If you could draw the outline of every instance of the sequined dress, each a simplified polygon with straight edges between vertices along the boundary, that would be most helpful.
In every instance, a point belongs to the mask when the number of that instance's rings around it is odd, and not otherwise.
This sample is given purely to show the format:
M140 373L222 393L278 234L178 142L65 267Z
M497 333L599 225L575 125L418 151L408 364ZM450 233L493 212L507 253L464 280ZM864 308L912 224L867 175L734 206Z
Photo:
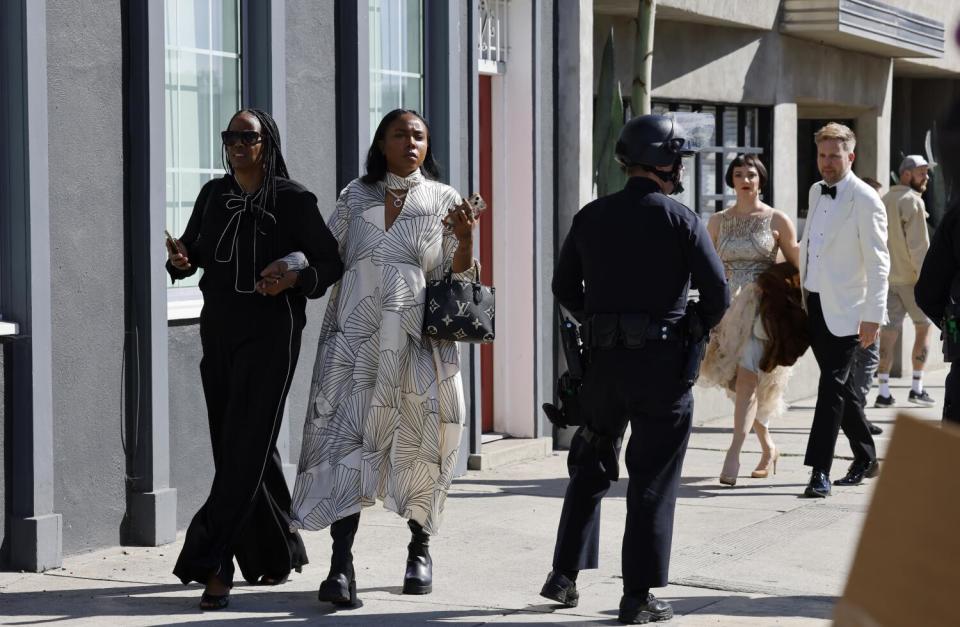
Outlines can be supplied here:
M720 214L720 226L717 242L718 253L723 263L731 294L731 306L717 327L713 330L701 371L700 385L722 387L732 395L738 365L759 373L757 420L764 424L783 411L783 393L790 374L790 368L777 367L770 373L761 372L758 366L766 339L763 327L758 317L759 293L755 281L758 275L777 262L778 245L772 227L773 211L758 215L740 216L726 210Z

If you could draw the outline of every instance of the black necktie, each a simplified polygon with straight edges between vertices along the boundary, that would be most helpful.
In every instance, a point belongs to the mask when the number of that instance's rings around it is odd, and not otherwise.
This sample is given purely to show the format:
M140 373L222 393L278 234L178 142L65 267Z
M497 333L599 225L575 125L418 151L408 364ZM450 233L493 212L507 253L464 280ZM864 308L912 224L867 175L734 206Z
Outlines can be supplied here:
M836 199L837 190L836 186L830 186L824 183L820 185L822 195L827 195L834 199Z

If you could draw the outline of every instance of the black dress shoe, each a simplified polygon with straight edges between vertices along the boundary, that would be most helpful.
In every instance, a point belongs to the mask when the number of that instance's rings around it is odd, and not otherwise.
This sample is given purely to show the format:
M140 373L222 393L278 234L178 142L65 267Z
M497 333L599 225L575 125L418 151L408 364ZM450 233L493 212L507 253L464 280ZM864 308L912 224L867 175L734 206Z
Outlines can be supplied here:
M871 435L879 435L883 433L883 429L872 422L871 421L867 421L868 428Z
M843 486L853 486L860 485L864 478L871 478L876 477L879 472L879 462L875 460L870 461L854 461L850 466L846 475L842 478L834 481L834 485Z
M672 605L659 599L649 592L645 598L641 598L631 595L624 595L621 600L619 610L618 621L623 624L645 624L652 622L667 620L673 617Z
M577 591L575 582L564 575L556 571L551 571L546 581L541 590L540 595L546 598L562 604L567 607L575 607L578 605L579 595Z
M831 494L831 489L829 477L827 472L817 469L813 469L810 480L806 489L803 495L808 498L825 498Z

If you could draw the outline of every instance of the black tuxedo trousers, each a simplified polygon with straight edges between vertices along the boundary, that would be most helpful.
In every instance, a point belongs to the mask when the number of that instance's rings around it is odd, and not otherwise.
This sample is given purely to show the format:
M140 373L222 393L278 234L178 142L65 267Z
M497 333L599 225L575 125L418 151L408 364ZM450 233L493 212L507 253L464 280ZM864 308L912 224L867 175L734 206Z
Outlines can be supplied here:
M877 459L875 445L864 414L864 405L856 389L855 379L852 375L852 367L859 340L857 335L839 337L832 334L826 325L819 294L809 293L807 299L808 325L811 347L820 369L820 374L815 411L805 456L804 464L829 473L832 465L837 438L841 427L849 441L855 459L864 462Z

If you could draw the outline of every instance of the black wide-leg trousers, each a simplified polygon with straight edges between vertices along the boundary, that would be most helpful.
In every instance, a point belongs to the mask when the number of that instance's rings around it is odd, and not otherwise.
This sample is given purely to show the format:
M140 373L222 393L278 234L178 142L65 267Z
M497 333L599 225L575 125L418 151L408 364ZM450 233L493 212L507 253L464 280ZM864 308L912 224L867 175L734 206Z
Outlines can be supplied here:
M819 293L809 293L807 299L808 325L811 347L820 369L820 374L816 404L805 456L804 465L830 473L837 439L842 426L856 460L862 462L868 462L876 459L876 448L865 417L864 406L851 373L855 352L859 343L859 335L838 337L832 334L826 325Z
M203 353L200 368L207 408L214 463L214 476L209 496L193 518L173 573L186 584L193 580L204 584L214 573L225 583L232 586L235 557L245 579L252 583L264 576L279 580L308 562L301 536L289 528L290 495L282 470L281 460L276 447L284 405L296 365L304 321L303 312L290 304L290 295L270 296L232 294L206 296L200 324Z
M692 393L681 383L682 353L678 342L649 341L643 349L617 349L594 351L581 391L582 406L594 431L609 436L621 436L629 420L631 433L625 456L629 480L627 491L627 510L622 547L622 571L625 591L640 590L667 585L675 508L683 462L690 433L693 406ZM564 499L553 560L554 570L580 570L598 568L601 501L613 482L603 471L596 450L582 438L582 429L574 436L568 458L569 482Z

